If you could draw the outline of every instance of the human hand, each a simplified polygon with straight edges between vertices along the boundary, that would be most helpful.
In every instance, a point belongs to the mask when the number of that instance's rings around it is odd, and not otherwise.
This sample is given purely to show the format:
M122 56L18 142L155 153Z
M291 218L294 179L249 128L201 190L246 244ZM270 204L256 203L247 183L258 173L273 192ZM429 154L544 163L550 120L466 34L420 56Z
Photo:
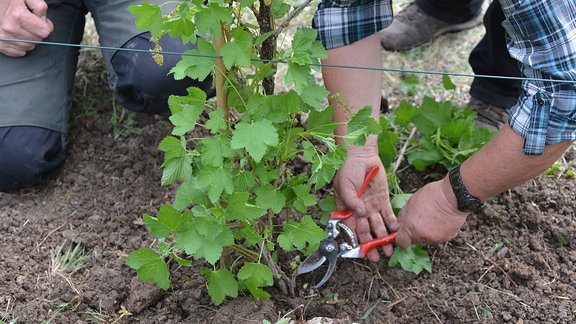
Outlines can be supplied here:
M462 212L457 209L457 203L448 179L444 179L430 183L418 190L409 200L399 213L398 218L398 223L391 226L391 230L398 231L396 238L396 244L401 247L405 248L414 243L440 243L448 241L455 237L464 223L468 214Z
M356 213L343 222L354 231L360 243L371 240L375 237L382 237L388 234L386 226L395 223L396 219L390 204L387 176L376 149L372 147L367 146L349 149L348 158L342 168L337 172L334 183L336 205L338 209L349 209ZM364 192L361 198L358 197L358 192L368 171L375 166L379 166L378 172ZM378 262L380 257L377 249L372 249L367 256L371 262ZM389 256L393 254L393 245L389 244L382 247L385 255Z
M33 41L42 41L51 34L54 28L53 24L46 16L48 6L44 0L0 0L0 38L28 40ZM20 57L26 55L27 52L35 48L35 44L31 43L18 42L0 41L0 53L13 57Z

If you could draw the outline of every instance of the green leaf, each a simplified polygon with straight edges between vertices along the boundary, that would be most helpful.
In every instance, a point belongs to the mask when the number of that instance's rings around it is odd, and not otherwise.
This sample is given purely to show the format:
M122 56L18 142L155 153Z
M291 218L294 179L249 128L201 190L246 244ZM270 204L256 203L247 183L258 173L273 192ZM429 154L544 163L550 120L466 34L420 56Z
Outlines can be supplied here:
M205 80L213 71L215 66L215 60L216 52L213 46L207 41L199 37L197 44L197 48L192 50L188 50L184 52L182 58L169 72L173 73L176 80L183 80L186 76L201 81Z
M444 89L449 90L455 90L456 88L456 86L452 81L448 75L443 75L442 80L442 82Z
M168 101L170 108L172 114L182 111L184 106L191 106L203 109L207 99L206 93L201 89L197 87L188 87L187 90L188 94L185 96L170 95Z
M407 157L410 164L411 164L419 171L424 171L427 167L435 165L439 163L443 160L442 154L437 147L432 144L429 139L421 138L420 142L425 143L425 144L419 146L418 148L407 153Z
M228 200L228 205L225 211L226 219L230 221L235 220L239 220L247 223L251 223L258 218L266 213L266 209L260 207L249 203L248 200L250 195L246 192L237 192L232 194Z
M207 279L208 283L208 293L212 300L215 305L220 305L224 300L226 296L234 298L238 297L238 284L234 278L233 274L229 270L225 269L221 269L213 271L203 266L200 270L201 274Z
M413 117L419 113L419 109L413 106L405 100L402 100L399 106L394 110L395 118L394 122L399 126L404 127L408 126L412 121Z
M155 37L158 38L161 36L161 28L163 21L162 12L160 6L154 4L150 4L143 1L141 5L133 5L128 7L128 11L137 17L136 22L136 27L141 30L148 31Z
M192 161L190 156L188 156L185 146L185 139L180 140L174 137L168 136L161 141L158 148L165 153L165 160L161 166L163 170L162 183L164 185L172 184L179 179L184 179L184 181L190 180L192 176Z
M202 112L202 108L196 106L186 105L182 107L182 110L176 113L169 117L170 120L175 127L173 129L172 134L177 136L181 136L194 129L198 118Z
M245 262L241 269L238 272L237 277L240 282L240 284L246 286L254 298L258 300L266 298L270 298L270 294L262 289L264 287L268 287L272 286L274 282L273 278L273 274L269 267L261 263Z
M160 288L167 290L170 285L169 273L167 265L160 255L148 248L141 248L129 254L125 261L128 266L137 271L137 273L142 282L153 281L157 283Z
M145 215L143 217L145 223L151 235L157 238L164 238L168 236L171 232L175 232L179 230L182 225L186 220L186 217L180 213L173 207L169 205L163 205L160 209L158 213L156 218Z
M288 67L285 77L284 84L288 86L293 83L297 91L301 91L310 84L316 83L315 82L310 66L304 65L300 65L293 62L289 61L287 65Z
M180 3L177 8L174 12L174 16L165 21L162 27L164 30L168 30L170 37L175 38L181 38L182 42L185 44L189 42L195 43L196 41L195 25L192 19L192 11L187 3Z
M327 99L330 94L330 92L324 87L314 83L312 83L305 87L304 87L300 93L300 95L303 101L315 109L319 109L323 108L324 101Z
M246 67L251 65L252 41L250 34L241 28L236 28L233 32L233 37L232 41L225 43L220 50L220 54L222 55L223 61L227 69L231 69L233 65L240 67Z
M244 148L256 162L260 162L266 151L269 146L274 147L278 145L278 135L276 129L269 120L263 119L252 123L242 122L236 125L236 129L233 132L231 144L233 149L240 149Z
M414 273L418 275L422 270L427 270L430 274L432 271L430 259L427 251L424 250L421 245L414 244L405 249L398 247L394 248L394 253L389 260L388 264L390 267L399 266L404 270Z
M277 214L284 208L286 203L286 199L282 192L280 192L273 187L272 185L268 184L264 184L254 189L254 193L256 194L256 202L257 206L266 210L270 209Z
M240 171L235 175L233 179L234 185L236 191L249 191L256 185L256 181L252 172L248 171Z
M372 134L379 134L381 130L379 123L375 119L371 117L372 111L371 107L365 107L355 114L354 114L348 123L348 133L345 137L345 141L347 146L355 145L356 146L363 146L365 143L367 137Z
M387 123L385 118L380 118L380 123L382 130L378 138L378 147L379 155L384 167L386 168L390 167L392 163L396 160L397 156L397 148L399 137L398 133L387 129Z
M296 249L302 250L306 248L307 244L313 246L317 246L319 242L327 237L327 233L321 228L315 224L311 216L307 215L302 218L300 222L292 221L288 221L284 224L283 233L278 236L277 241L279 245L283 250L288 251L292 250L295 246Z
M206 191L202 190L198 190L191 180L183 182L177 189L176 196L173 203L173 207L180 211L185 209L193 204L208 204L209 202Z
M196 185L200 188L207 188L209 198L213 204L217 202L224 191L229 194L234 192L233 176L232 169L225 167L220 167L206 166L198 171L197 181Z
M280 94L264 96L256 96L252 98L248 104L247 111L247 116L248 116L256 120L266 119L274 123L283 123L287 121L291 118L291 115L298 113L300 110L301 101L296 92L292 90L285 94Z
M232 156L232 152L230 140L225 134L221 134L210 137L206 137L200 140L199 150L201 153L202 162L205 166L222 167L225 158Z
M402 93L406 95L411 95L418 92L418 87L420 82L419 79L413 76L411 76L402 80L401 84L400 84L399 88Z
M313 134L317 133L322 134L333 134L334 131L338 124L333 121L333 115L334 111L333 106L330 106L322 111L312 110L309 114L307 123L308 123L307 127L308 131Z
M223 109L219 109L210 112L209 117L206 123L205 127L210 130L215 135L218 131L227 129L227 125L224 116L224 111Z
M233 15L231 11L232 6L228 7L223 7L216 3L211 2L205 7L200 7L199 11L195 15L195 19L197 30L200 35L212 34L216 39L221 37L221 22L229 23L233 23Z
M421 135L430 135L436 132L436 129L448 124L452 121L452 108L450 102L440 103L436 102L435 100L429 97L425 97L422 102L422 104L418 115L414 116L413 121Z
M294 201L292 202L292 206L298 211L303 213L307 211L307 207L312 206L317 204L316 198L310 193L311 185L309 184L299 184L291 187L291 188L294 193L296 197Z
M262 236L261 234L257 232L255 228L251 226L246 226L238 229L234 231L234 237L238 240L243 239L245 240L245 244L247 247L254 246L261 240L262 240Z
M327 184L331 182L336 172L344 163L347 156L347 151L341 146L335 146L335 150L322 155L315 155L312 161L312 173L310 177L309 182L315 184L315 189L318 190L323 187Z
M208 217L197 217L192 219L186 231L179 233L175 241L175 247L183 249L187 254L191 255L196 259L204 258L211 264L215 264L219 259L225 246L233 245L234 239L232 232L226 225L218 223L215 219Z

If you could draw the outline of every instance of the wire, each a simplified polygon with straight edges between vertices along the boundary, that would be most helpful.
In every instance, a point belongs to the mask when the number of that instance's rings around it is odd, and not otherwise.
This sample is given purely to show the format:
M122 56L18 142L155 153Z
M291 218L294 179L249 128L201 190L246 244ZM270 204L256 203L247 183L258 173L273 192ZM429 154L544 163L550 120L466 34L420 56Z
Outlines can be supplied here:
M462 77L477 78L504 79L526 81L553 82L566 83L571 84L576 90L576 82L565 80L560 80L536 78L490 75L453 72L432 71L381 67L355 66L330 64L316 63L312 63L311 66L328 67L350 69L373 70L400 73L406 73ZM136 52L154 54L188 56L206 58L211 58L215 59L222 58L222 56L216 56L182 52L162 51L139 49L94 45L66 43L45 41L37 41L17 39L5 38L0 37L0 41L30 43L38 45L63 46L66 47L76 47L82 49L93 49L100 50ZM278 64L287 64L288 62L284 60L276 60L250 59L253 61Z

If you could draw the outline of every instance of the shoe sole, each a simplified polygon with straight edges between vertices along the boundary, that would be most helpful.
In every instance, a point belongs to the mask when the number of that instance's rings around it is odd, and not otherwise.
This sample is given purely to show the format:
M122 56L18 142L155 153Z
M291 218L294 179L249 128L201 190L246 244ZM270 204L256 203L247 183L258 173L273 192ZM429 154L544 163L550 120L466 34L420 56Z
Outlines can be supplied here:
M472 20L464 23L452 25L442 28L440 28L437 32L433 34L431 38L422 42L413 45L409 47L401 48L388 48L381 44L383 48L389 51L405 51L422 45L428 43L441 36L447 34L451 33L455 33L467 30L479 26L482 22L482 14Z

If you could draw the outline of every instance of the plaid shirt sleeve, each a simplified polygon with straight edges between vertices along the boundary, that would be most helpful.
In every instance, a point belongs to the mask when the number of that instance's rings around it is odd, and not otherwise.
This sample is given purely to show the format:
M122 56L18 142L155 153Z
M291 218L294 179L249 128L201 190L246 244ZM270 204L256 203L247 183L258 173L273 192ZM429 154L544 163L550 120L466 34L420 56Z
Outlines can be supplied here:
M326 49L330 49L347 45L372 35L390 25L393 16L391 4L391 0L322 0L319 4L313 19L313 26L318 32L318 37Z
M524 138L523 152L527 155L542 155L545 145L576 140L576 0L500 0L506 19L503 24L508 36L507 45L511 56L518 61L525 77L538 80L523 80L522 93L517 103L511 110L510 124L513 130ZM552 80L560 80L565 82L557 82Z

